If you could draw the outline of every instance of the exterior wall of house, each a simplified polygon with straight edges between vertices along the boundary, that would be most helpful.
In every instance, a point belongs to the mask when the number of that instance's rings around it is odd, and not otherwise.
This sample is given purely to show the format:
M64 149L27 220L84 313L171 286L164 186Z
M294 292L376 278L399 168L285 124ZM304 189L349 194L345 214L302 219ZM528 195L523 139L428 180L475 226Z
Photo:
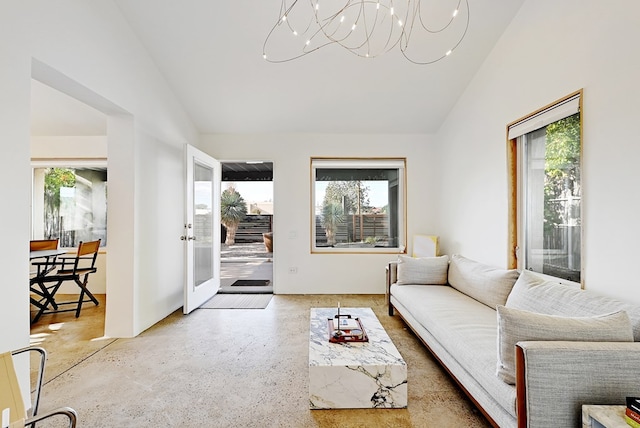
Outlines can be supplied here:
M397 254L311 254L311 182L310 157L407 157L407 209L409 254L412 248L411 237L415 234L436 234L433 228L433 218L438 207L429 190L429 184L437 179L437 162L434 156L434 141L431 135L386 135L265 134L261 135L207 135L202 137L203 150L222 161L227 159L236 161L249 160L274 161L274 220L273 224L274 242L274 289L278 294L385 293L385 267L388 262L397 259ZM297 274L289 274L289 267L297 267Z
M3 243L0 254L5 273L0 291L0 324L13 327L3 331L0 341L0 352L21 347L29 344L28 253L30 206L30 92L32 75L57 89L71 92L108 115L109 197L109 253L107 267L109 301L107 307L107 335L118 337L134 336L181 306L183 299L183 246L178 238L182 232L183 214L183 147L185 143L198 144L199 137L193 125L143 47L113 2L106 0L83 2L62 0L54 2L43 1L11 2L3 5L0 20L0 141L3 155L0 159L0 198L12 207L4 210L0 227Z
M500 266L507 264L507 204L506 125L583 87L583 249L584 283L586 288L638 302L636 266L640 224L637 220L640 203L637 198L640 170L637 165L640 154L636 125L639 112L640 87L636 82L640 72L640 56L635 54L640 36L640 2L618 0L607 3L595 0L527 0L453 109L437 135L440 152L442 185L436 198L439 204L437 225L443 253L459 253Z

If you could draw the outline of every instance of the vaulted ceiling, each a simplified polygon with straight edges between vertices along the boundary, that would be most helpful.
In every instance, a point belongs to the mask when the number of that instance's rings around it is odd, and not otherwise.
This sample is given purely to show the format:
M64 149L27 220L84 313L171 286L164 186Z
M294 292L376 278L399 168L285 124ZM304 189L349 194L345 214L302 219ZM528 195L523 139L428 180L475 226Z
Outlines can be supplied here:
M280 0L244 0L222 1L200 0L114 0L201 133L432 133L436 131L522 4L523 0L469 0L470 22L466 37L451 56L432 65L414 65L405 60L398 49L376 58L360 58L335 45L328 46L297 60L279 64L268 63L262 57L263 42L280 14ZM46 133L44 121L46 117L50 102L34 100L34 128L39 127L38 133ZM452 9L458 1L451 1ZM42 98L47 90L40 90Z

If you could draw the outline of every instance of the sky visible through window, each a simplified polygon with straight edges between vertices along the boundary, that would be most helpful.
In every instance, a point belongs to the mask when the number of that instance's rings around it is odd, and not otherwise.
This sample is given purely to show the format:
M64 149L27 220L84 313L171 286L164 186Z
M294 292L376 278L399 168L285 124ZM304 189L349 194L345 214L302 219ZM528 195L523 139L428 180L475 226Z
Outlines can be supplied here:
M368 193L370 204L373 207L381 208L388 205L388 181L362 181L363 185L369 188L369 193ZM315 206L322 206L323 200L325 195L325 191L329 181L316 181L315 198Z

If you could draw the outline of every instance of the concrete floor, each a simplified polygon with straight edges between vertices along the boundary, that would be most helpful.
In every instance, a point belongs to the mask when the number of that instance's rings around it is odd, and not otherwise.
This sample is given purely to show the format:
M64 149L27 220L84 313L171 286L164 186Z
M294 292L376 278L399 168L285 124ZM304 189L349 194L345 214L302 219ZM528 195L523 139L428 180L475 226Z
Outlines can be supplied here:
M60 406L71 406L79 412L79 427L405 427L486 427L487 422L399 318L387 316L383 296L377 295L276 295L266 309L198 309L186 317L178 310L134 339L103 339L103 306L88 305L78 320L70 313L46 316L32 328L32 340L49 350L49 360L40 411ZM338 301L345 307L372 307L407 363L409 396L407 409L308 410L308 355L309 311L310 307L334 307ZM60 425L41 423L40 428Z

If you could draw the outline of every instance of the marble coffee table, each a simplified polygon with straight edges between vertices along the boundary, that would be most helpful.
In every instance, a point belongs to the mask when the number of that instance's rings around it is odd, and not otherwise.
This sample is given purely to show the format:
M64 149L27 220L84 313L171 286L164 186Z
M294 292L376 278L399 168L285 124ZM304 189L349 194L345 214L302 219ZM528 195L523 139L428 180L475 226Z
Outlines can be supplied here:
M329 343L328 318L332 318L337 312L336 308L312 308L310 315L309 373L309 400L311 409L372 408L407 408L407 365L373 312L370 308L341 308L341 314L349 314L360 319L369 338L369 342L359 343Z

